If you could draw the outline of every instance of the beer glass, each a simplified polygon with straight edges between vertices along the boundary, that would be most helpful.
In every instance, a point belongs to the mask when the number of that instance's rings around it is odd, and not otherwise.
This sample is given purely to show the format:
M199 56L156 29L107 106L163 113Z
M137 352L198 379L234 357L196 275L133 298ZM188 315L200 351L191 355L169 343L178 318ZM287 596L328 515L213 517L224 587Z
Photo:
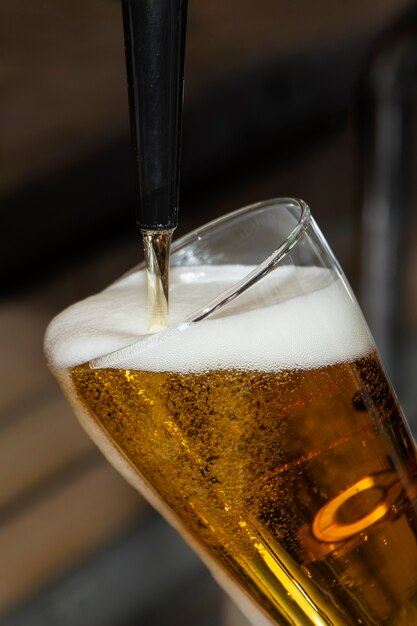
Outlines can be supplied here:
M279 199L251 205L214 221L179 240L172 249L170 327L152 335L146 331L146 278L142 265L103 292L71 307L52 322L46 336L46 351L51 366L86 430L111 462L187 540L250 619L256 624L329 625L385 624L395 626L417 624L417 569L416 456L414 444L357 303L341 270L303 201Z

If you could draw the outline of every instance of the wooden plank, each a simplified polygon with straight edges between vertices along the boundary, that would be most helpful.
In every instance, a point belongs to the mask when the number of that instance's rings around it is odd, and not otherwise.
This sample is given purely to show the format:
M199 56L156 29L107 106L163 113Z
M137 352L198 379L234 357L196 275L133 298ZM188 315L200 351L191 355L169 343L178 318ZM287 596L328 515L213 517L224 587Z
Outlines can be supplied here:
M160 517L152 516L106 548L87 560L83 565L57 581L40 594L1 621L2 626L112 626L123 624L170 626L219 626L220 601L223 595L203 565L173 530Z
M0 612L5 612L37 592L55 577L63 573L127 528L147 510L147 506L143 500L100 456L98 462L76 479L56 489L54 493L38 502L0 527L1 582L0 587Z
M58 391L56 397L52 397L50 401L35 406L31 412L15 421L11 420L1 429L0 440L0 518L2 507L19 498L48 479L93 448L93 444L81 428L63 396L58 396Z
M0 409L0 423L5 417L9 417L8 413L13 412L15 404L19 402L22 397L28 397L32 394L37 396L38 390L49 384L52 380L47 368L42 348L43 336L48 319L48 314L34 307L34 298L29 296L2 302L0 309L0 352L3 357L0 361L0 376L1 386Z

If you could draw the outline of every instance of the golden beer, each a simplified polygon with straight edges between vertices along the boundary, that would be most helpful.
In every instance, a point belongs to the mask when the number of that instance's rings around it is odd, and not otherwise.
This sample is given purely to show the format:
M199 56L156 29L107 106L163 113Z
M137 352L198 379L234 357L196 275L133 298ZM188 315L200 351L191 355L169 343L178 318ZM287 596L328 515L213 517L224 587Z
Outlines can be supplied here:
M111 461L191 543L221 583L251 616L251 607L256 607L257 624L410 626L417 623L417 466L415 449L358 308L338 276L326 268L278 268L259 290L253 289L211 320L178 326L134 342L133 297L139 286L131 276L90 300L72 307L53 322L47 336L47 350L51 365L76 410L82 424ZM200 287L200 298L221 291L223 277L235 279L234 268L220 267L173 272L173 315L181 320L181 313L174 310ZM275 305L265 305L264 296L273 293ZM140 324L146 329L146 311Z
M75 368L70 375L81 402L131 464L154 489L193 536L227 573L238 580L265 610L279 621L282 614L297 617L293 596L296 590L310 597L312 616L315 611L324 624L417 624L417 609L412 602L417 590L417 517L415 507L417 467L412 445L375 353L356 361L316 369L278 372L214 371L201 374L152 373L128 370Z

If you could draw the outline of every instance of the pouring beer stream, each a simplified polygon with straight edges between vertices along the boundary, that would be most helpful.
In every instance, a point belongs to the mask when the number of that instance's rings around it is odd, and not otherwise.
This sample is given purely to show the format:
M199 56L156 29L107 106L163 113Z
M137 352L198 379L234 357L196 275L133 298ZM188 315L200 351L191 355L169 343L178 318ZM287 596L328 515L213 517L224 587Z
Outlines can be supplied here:
M169 301L169 254L172 234L177 225L182 114L187 0L122 0L131 130L137 198L136 220L142 233L148 283L148 307L149 331L154 332L165 328L168 323Z

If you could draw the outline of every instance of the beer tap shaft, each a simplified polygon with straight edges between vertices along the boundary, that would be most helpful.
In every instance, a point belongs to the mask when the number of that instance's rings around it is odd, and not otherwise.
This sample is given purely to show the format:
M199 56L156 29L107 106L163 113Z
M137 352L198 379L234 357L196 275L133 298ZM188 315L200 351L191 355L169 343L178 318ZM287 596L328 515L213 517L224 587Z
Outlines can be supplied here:
M136 218L141 231L172 230L177 226L182 113L187 0L122 0L131 130L137 197Z

